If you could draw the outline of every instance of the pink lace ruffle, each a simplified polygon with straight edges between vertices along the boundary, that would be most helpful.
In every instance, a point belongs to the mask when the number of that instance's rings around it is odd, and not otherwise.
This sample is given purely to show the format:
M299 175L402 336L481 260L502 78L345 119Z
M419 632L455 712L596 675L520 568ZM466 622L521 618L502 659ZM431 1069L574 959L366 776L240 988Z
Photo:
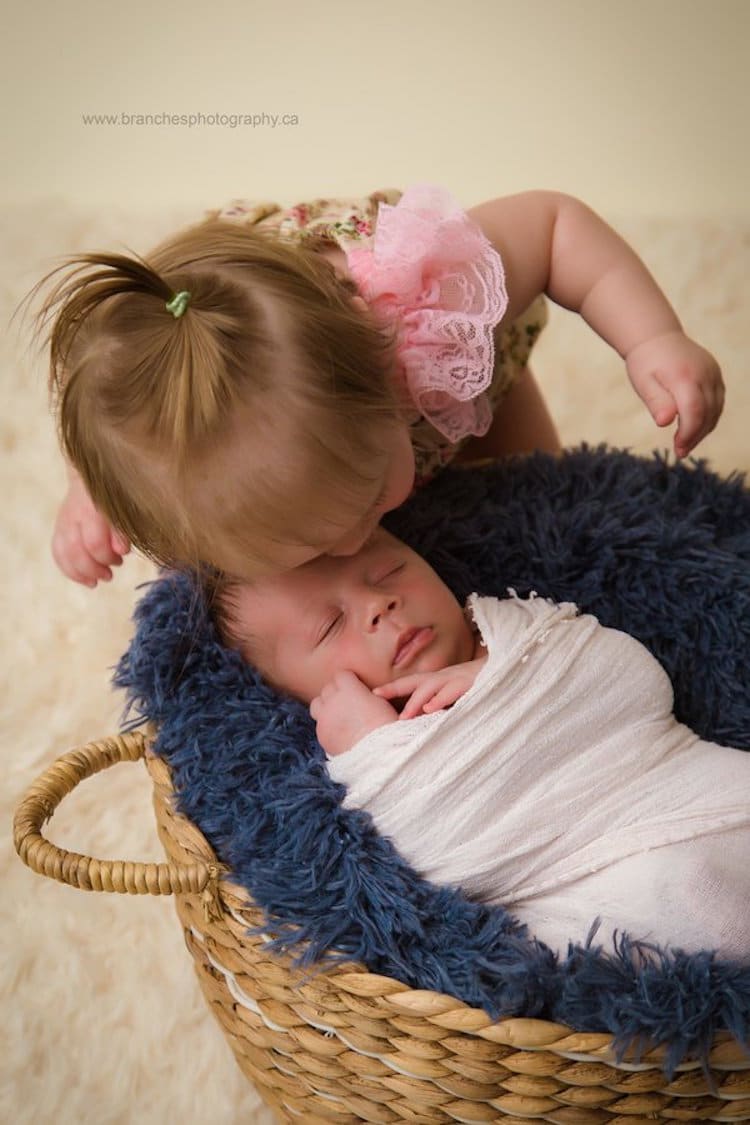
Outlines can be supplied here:
M416 185L407 190L396 205L380 204L376 231L368 246L358 242L345 247L349 269L364 299L375 311L397 325L399 356L408 393L421 414L451 442L486 433L492 421L492 411L484 393L492 381L494 358L493 328L502 318L508 304L503 268L500 256L478 226L446 191L429 185Z

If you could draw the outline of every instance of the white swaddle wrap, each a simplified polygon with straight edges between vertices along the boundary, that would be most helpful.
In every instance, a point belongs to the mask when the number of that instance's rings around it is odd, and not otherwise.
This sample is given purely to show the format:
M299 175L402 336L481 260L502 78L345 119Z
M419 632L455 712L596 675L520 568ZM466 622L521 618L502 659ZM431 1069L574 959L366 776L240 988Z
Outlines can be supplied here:
M607 944L614 930L688 950L717 948L725 955L750 959L750 754L704 742L672 716L673 693L666 673L642 645L628 635L602 626L567 602L556 606L540 598L499 600L473 595L469 604L490 655L472 688L451 709L378 728L347 752L328 761L329 774L348 788L345 805L369 810L377 827L421 875L435 882L460 886L469 897L510 907L537 937L563 952L569 940L583 941L596 917L602 918L597 940Z

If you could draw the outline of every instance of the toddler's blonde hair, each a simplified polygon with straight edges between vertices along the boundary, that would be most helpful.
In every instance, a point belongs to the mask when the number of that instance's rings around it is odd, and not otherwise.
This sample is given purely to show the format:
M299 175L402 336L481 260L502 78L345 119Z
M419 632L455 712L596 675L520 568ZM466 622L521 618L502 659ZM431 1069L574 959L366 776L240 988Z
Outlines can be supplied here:
M377 478L370 465L382 457L383 423L396 423L400 412L391 379L394 362L394 334L351 303L357 287L339 277L328 260L315 249L285 243L277 235L213 219L170 237L146 257L96 252L73 257L39 283L56 282L39 313L42 326L50 324L50 385L63 453L80 474L96 506L144 554L163 564L206 562L225 569L241 558L243 577L275 568L280 543L318 547L312 525L338 527L357 522L364 488ZM232 459L242 447L254 451L253 471L237 481ZM182 289L190 293L185 313L176 319L165 305Z

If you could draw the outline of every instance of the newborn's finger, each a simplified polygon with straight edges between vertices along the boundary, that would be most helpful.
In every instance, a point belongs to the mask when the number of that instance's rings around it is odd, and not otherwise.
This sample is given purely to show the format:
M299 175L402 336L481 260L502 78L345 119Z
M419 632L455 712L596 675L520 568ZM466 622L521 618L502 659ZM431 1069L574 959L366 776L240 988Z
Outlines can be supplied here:
M414 691L407 701L400 714L400 719L409 719L415 717L424 712L425 712L429 703L437 693L437 687L425 686Z
M424 705L423 710L425 714L433 713L444 709L450 706L457 701L463 693L463 686L456 682L451 682L444 685L441 690L437 691L432 698L427 701Z
M424 675L416 673L411 675L398 678L373 689L373 694L386 699L401 698L409 695L424 681Z
M332 696L337 690L333 681L328 681L322 688L320 692L311 702L309 706L310 713L312 718L317 720L322 710L330 700Z

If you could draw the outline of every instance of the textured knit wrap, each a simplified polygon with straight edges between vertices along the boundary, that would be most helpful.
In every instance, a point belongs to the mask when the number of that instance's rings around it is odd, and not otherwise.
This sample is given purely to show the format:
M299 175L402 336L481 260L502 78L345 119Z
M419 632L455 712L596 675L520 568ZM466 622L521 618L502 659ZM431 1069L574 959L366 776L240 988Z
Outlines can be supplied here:
M347 806L364 808L419 873L433 881L460 887L472 898L509 907L546 943L564 951L569 939L584 940L595 919L602 919L597 939L608 945L614 931L690 950L715 947L727 956L750 957L750 755L703 741L673 716L673 688L661 666L638 641L565 603L557 605L540 598L502 600L472 596L469 604L490 655L473 686L450 710L382 726L327 764L331 777L347 786Z

